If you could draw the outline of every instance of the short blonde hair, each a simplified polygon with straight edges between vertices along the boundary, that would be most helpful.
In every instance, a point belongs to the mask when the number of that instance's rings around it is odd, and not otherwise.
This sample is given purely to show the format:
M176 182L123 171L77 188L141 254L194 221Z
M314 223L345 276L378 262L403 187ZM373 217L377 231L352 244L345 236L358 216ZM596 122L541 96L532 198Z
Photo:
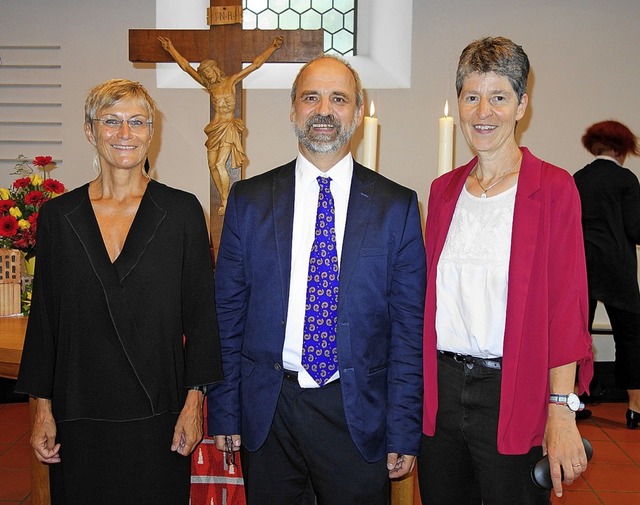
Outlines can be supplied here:
M92 124L92 121L96 118L96 114L103 109L110 107L119 102L130 99L135 101L147 111L149 121L153 121L156 109L156 104L147 91L139 82L132 81L124 79L111 79L95 86L91 89L85 102L85 123Z

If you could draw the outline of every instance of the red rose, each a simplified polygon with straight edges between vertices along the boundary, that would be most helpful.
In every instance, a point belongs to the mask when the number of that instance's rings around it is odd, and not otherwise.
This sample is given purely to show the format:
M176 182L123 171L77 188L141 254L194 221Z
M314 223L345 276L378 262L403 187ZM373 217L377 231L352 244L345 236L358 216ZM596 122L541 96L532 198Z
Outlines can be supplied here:
M13 187L17 189L19 189L28 187L31 183L31 181L30 177L23 177L25 178L20 178L14 181L13 183Z
M45 179L42 184L42 188L46 191L56 194L62 194L65 190L64 185L60 182L56 180L52 179Z
M5 213L3 212L8 212L11 208L16 206L16 202L13 200L8 199L10 200L0 200L0 212Z
M25 195L24 200L26 205L37 205L42 203L47 200L44 194L40 191L35 190L31 191Z
M19 227L18 222L14 217L9 215L10 216L0 216L0 236L11 237L15 235L18 231Z
M52 157L50 156L36 156L33 161L33 164L37 166L44 167L48 166L52 161Z

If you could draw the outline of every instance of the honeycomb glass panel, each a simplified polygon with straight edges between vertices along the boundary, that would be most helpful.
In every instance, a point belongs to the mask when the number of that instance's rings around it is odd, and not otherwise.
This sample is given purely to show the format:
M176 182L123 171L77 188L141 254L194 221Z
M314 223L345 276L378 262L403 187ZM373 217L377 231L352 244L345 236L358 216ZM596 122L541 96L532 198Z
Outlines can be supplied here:
M347 13L354 10L354 0L334 0L333 3L333 8L338 11L342 13Z
M351 32L352 42L351 40L351 45L353 45L353 35L355 32L355 26L354 22L355 18L355 14L354 10L352 10L346 14L345 13L343 23L344 21L344 28L349 31Z
M275 12L267 10L262 13L258 16L258 28L262 30L266 30L276 28L278 27L278 16Z
M299 13L302 13L307 11L311 8L312 0L290 0L290 4L291 6L290 8Z
M257 14L246 10L243 13L243 29L248 30L252 30L257 28L257 21L258 19Z
M332 0L313 0L312 3L312 8L317 11L323 14L328 12L328 11L332 10L333 4Z
M332 36L332 43L333 49L337 52L342 55L346 55L352 51L353 34L345 30L341 30Z
M324 29L330 33L334 34L343 28L343 22L344 16L334 11L333 12L329 12L323 15L323 25Z
M325 52L336 52L343 55L355 55L355 28L356 0L243 0L244 15L243 24L243 29L278 29L289 30L306 29L310 30L321 29L325 30L324 39Z
M278 28L285 30L296 30L302 28L307 29L311 29L305 26L301 25L301 15L291 10L287 10L278 16L279 22ZM318 26L313 27L312 29L318 29L320 28L319 23Z
M301 15L301 28L309 30L322 28L322 16L318 13L314 11L310 10Z
M244 0L243 4L244 6L243 8L252 12L258 14L266 10L269 6L270 0Z
M268 0L268 8L278 14L281 14L290 9L289 2L290 4L290 0Z

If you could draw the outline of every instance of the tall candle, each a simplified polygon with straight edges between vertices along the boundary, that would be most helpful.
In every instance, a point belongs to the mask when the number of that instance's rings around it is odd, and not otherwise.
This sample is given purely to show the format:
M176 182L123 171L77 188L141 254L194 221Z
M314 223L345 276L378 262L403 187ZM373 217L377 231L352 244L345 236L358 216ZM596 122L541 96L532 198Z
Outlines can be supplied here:
M363 165L375 171L376 169L377 151L378 119L374 117L375 111L375 107L372 100L370 108L370 116L364 117L364 136L363 159Z
M444 117L439 118L439 137L438 160L438 176L443 174L452 170L453 150L453 135L454 125L453 118L448 116L448 102L446 100L444 110Z

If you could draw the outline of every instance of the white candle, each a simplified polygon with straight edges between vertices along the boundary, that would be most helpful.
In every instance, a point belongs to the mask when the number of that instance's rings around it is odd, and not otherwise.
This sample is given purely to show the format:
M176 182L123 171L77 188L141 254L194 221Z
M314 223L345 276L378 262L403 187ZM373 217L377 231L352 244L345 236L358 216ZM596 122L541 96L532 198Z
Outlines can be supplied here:
M371 116L364 117L364 136L363 159L363 165L375 171L376 169L377 151L378 119L374 117L375 111L375 107L372 100L370 108L370 112Z
M439 118L439 137L438 160L438 176L443 174L452 170L453 150L453 135L454 125L453 118L448 116L448 101L445 101L444 117Z

